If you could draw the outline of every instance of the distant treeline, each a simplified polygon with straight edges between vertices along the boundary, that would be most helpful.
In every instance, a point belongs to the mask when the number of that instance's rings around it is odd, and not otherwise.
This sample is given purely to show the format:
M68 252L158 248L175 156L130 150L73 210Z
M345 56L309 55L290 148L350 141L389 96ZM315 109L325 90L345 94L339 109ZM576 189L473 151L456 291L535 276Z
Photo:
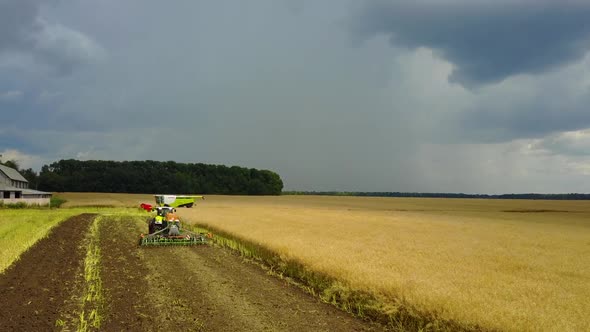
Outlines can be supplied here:
M99 192L132 193L187 194L195 193L204 194L259 195L280 195L283 187L283 183L279 175L271 171L233 166L213 165L198 163L179 163L172 161L163 162L157 161L108 161L98 160L82 161L70 159L58 161L42 167L37 179L28 179L34 181L39 190L58 192Z
M448 193L422 193L400 192L348 192L326 191L314 192L316 191L285 191L282 195L314 195L337 196L354 196L377 197L404 197L427 198L462 198L477 199L525 199L548 200L590 200L590 194L573 193L561 194L540 194L534 193L512 194L500 194L496 195L480 194Z

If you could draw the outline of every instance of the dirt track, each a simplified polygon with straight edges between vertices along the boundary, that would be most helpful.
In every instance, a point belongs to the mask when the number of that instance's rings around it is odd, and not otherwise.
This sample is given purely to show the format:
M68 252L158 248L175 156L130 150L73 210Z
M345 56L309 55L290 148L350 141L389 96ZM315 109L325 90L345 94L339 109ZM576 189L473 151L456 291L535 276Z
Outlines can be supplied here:
M101 275L104 298L103 318L100 330L109 331L305 331L376 331L384 329L377 325L368 324L316 299L283 281L267 275L263 270L226 250L210 246L184 247L142 248L137 247L137 234L144 230L142 225L132 221L103 219L101 223L100 240L102 255ZM81 245L92 216L85 215L65 222L55 230L49 238L41 241L22 256L21 260L0 276L0 330L56 330L55 323L65 308L71 308L81 287L69 287L68 283L76 284L83 261L85 248ZM67 254L47 255L60 250ZM57 231L63 240L57 241ZM19 286L24 280L27 287ZM65 326L76 326L70 322Z

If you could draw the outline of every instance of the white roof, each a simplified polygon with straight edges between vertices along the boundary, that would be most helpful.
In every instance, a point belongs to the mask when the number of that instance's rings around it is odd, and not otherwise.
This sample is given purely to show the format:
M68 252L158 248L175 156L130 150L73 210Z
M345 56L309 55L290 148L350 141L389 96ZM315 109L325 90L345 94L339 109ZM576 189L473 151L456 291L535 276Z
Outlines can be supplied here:
M21 189L23 195L34 195L32 194L39 195L51 195L53 194L49 192L45 192L31 189Z

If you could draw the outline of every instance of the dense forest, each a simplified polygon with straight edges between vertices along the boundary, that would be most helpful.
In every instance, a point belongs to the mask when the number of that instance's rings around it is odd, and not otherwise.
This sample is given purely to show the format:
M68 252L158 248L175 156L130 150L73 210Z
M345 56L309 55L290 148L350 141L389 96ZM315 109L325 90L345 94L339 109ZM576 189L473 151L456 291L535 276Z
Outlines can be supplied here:
M554 200L590 200L590 194L576 193L552 194L525 193L517 194L499 194L495 195L483 194L446 193L427 193L405 192L348 192L326 191L317 192L315 191L288 191L282 193L286 195L315 195L338 196L355 196L378 197L403 197L426 198L461 198L500 199L521 199Z
M58 161L42 167L41 171L38 175L31 171L27 170L21 172L29 181L30 187L45 191L56 192L102 192L125 193L196 194L266 195L280 195L284 184L279 175L271 171L233 166L213 165L198 163L179 163L172 161L163 162L157 161L106 161L98 160L82 161L70 159Z

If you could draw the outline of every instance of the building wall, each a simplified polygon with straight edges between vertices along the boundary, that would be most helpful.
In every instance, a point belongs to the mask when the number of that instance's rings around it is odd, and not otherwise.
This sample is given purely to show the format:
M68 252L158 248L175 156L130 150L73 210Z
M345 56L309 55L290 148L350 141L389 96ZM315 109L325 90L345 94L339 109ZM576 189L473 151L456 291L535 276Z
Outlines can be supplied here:
M12 180L7 177L3 172L0 172L0 183L8 185L12 185Z
M0 184L4 184L18 188L27 189L28 187L28 183L23 181L13 180L9 178L2 172L0 172Z
M27 183L22 181L12 180L12 186L18 188L27 189L28 187Z
M0 202L2 202L5 204L14 204L23 202L28 204L31 205L40 205L44 206L45 205L49 205L50 201L50 198L23 198L17 199L13 198L9 199L4 199L0 198Z

